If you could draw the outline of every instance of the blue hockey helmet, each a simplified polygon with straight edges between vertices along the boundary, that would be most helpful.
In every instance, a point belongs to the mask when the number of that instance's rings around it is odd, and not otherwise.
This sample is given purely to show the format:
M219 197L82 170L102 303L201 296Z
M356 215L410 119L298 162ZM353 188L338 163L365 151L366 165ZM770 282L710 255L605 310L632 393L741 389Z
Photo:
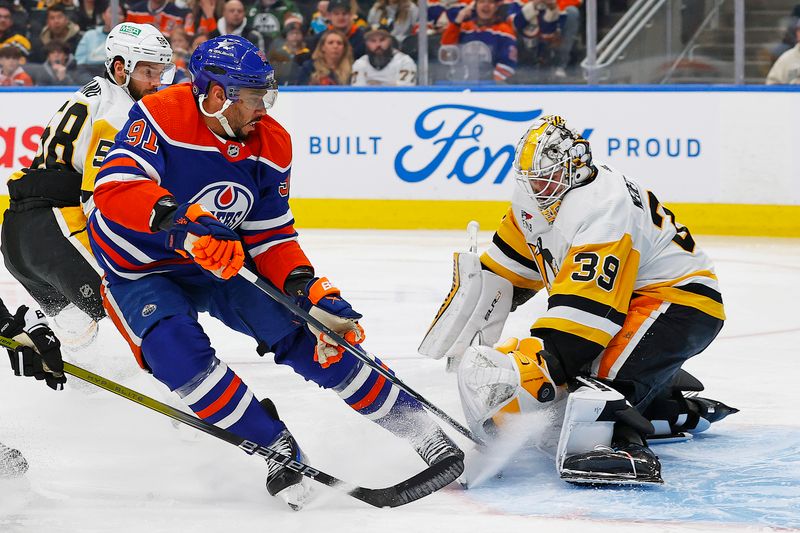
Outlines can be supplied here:
M189 70L192 76L193 92L197 97L206 95L212 81L218 84L225 90L226 98L235 103L239 98L240 89L247 88L267 90L262 99L266 109L272 107L277 96L277 85L274 74L274 70L263 53L253 44L243 37L234 35L223 35L200 44L192 54L189 64Z

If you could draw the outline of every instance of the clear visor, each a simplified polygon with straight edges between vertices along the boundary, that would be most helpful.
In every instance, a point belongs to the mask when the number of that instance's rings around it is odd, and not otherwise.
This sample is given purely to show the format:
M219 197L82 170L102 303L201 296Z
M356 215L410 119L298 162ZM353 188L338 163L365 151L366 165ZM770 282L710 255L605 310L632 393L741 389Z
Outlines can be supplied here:
M568 158L540 169L532 170L526 170L516 169L516 179L528 194L535 199L540 208L546 208L561 198L568 189L570 185L569 174L570 161Z
M158 83L162 85L168 85L172 83L175 75L176 68L174 63L138 62L130 75L131 79L141 82L154 84Z
M250 109L259 109L263 106L266 111L273 107L278 95L277 85L272 84L269 88L263 89L242 89L239 91L238 100L245 106Z

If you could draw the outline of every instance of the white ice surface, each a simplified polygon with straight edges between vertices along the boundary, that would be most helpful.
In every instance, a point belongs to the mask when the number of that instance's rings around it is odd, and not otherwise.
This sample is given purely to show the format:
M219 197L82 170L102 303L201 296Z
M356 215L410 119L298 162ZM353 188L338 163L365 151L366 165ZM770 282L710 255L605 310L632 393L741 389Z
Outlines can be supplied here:
M798 390L800 331L797 304L800 299L800 240L699 237L698 242L715 259L729 318L718 340L685 367L704 382L707 394L742 410L712 429L707 439L659 447L667 483L662 490L575 490L556 479L551 462L534 452L520 452L504 475L467 492L453 486L415 503L393 510L378 510L323 487L303 512L292 512L266 494L264 463L195 430L176 430L167 418L72 378L68 390L56 394L34 380L13 377L6 362L0 362L0 441L22 450L32 467L22 480L0 481L0 532L225 532L229 531L304 532L529 531L719 531L800 528L800 394ZM409 385L463 422L453 375L444 373L444 363L420 357L415 350L450 284L452 251L466 248L465 232L305 231L301 242L319 271L333 280L364 317L368 348L390 364ZM387 486L411 475L424 466L409 446L353 413L337 396L301 379L289 370L255 354L255 343L206 316L201 320L219 356L238 372L258 397L270 396L316 467L348 481L370 487ZM163 401L167 390L139 369L110 322L105 319L94 347L69 357L72 362ZM522 335L545 303L539 295L509 320L505 333ZM9 309L29 301L25 292L2 270L0 289ZM481 248L485 248L492 234L480 233ZM468 448L468 441L451 431L458 442Z

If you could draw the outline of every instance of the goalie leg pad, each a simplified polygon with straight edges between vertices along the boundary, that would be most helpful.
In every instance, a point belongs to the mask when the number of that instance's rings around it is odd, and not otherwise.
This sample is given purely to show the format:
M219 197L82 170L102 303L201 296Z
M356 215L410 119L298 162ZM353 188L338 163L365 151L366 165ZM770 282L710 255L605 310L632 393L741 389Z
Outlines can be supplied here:
M491 345L499 340L503 327L511 309L513 297L513 285L507 280L491 272L482 269L478 255L473 253L454 253L454 262L452 287L418 349L419 353L435 359L445 356L459 358L477 337L477 344Z
M561 478L571 483L584 484L616 484L661 483L660 464L657 458L638 435L652 428L645 428L646 422L629 405L620 393L595 380L578 378L584 385L569 395L556 458L556 466ZM620 442L620 430L624 430L638 438ZM640 427L635 429L629 423Z

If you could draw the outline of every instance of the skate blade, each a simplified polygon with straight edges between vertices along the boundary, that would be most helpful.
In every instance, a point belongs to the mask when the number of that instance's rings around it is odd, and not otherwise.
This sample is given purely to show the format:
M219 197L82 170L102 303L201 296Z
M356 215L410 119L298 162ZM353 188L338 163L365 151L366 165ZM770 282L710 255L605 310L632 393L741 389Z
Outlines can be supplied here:
M679 432L674 434L664 435L651 435L647 437L648 444L662 444L680 442L691 440L694 438L692 434L687 432Z
M562 480L574 485L583 486L607 486L612 485L617 486L658 485L663 484L663 480L661 477L655 478L638 478L632 475L622 475L578 472L562 472L560 476Z

